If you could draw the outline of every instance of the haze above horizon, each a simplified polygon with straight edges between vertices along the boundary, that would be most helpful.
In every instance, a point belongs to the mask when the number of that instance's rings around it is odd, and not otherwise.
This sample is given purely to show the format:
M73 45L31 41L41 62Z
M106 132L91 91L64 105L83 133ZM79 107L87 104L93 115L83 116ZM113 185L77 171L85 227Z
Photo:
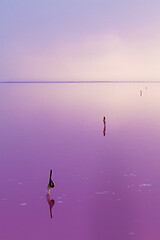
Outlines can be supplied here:
M160 21L160 2L156 0L153 2L149 1L135 0L133 3L126 0L117 1L119 0L80 0L54 1L46 0L25 1L13 0L9 1L2 0L0 3L0 49L1 56L0 61L0 82L18 81L23 83L27 79L36 82L43 82L45 78L47 82L52 81L56 78L56 82L67 82L74 79L77 82L88 80L89 81L110 81L111 78L113 82L126 81L129 79L132 81L158 81L160 77L159 61L160 55L160 45L159 47L160 35L159 29Z

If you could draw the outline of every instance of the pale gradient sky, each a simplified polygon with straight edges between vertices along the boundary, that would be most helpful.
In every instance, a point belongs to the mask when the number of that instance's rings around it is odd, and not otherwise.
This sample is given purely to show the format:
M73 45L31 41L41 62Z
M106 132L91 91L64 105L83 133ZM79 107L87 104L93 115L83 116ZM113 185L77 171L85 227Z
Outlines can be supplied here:
M129 0L61 0L57 1L53 0L29 0L25 1L19 0L0 0L0 81L29 80L40 81L50 80L54 81L79 80L160 80L160 69L159 65L160 53L160 13L160 0Z

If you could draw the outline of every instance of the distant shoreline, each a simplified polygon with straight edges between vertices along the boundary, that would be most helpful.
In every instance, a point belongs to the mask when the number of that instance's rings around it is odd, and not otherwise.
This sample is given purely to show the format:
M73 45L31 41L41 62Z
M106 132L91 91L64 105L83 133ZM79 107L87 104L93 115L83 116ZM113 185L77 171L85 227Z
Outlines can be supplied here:
M50 83L54 84L52 83L57 84L57 83L59 84L64 83L62 84L74 83L72 84L83 83L160 83L160 81L1 81L0 84L12 84L17 83L15 84L19 83L18 84L24 83L22 84L27 83L27 84L30 83L34 84L37 83L50 84Z

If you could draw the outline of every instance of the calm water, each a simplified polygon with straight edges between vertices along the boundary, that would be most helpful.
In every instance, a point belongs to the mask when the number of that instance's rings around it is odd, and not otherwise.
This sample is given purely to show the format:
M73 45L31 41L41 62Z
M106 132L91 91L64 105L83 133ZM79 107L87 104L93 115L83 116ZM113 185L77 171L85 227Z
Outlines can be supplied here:
M46 239L67 240L125 240L130 239L141 240L160 239L159 225L160 221L160 109L160 84L155 84L15 84L0 84L0 240L42 240ZM53 218L50 217L49 207L46 197L50 169L53 169L53 179L57 187L51 189L50 198L56 202L52 209ZM103 116L106 116L106 130L104 129Z

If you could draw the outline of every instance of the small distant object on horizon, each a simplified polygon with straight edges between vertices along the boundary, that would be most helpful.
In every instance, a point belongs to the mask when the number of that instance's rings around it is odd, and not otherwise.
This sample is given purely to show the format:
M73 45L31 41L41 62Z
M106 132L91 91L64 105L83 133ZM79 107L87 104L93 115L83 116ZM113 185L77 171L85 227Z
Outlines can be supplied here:
M106 124L106 120L104 116L103 119L103 123Z
M146 85L146 89L147 91L147 87Z
M140 90L140 96L142 96L142 90Z

